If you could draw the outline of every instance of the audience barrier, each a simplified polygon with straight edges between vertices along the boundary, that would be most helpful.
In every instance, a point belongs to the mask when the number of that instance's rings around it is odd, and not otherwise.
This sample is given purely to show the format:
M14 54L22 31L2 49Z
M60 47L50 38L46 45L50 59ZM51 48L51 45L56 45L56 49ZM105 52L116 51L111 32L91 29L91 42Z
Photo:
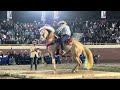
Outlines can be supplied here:
M120 45L118 44L117 44L113 43L115 44L111 43L110 44L104 45L89 45L91 44L84 45L89 48L90 48L91 52L92 50L93 55L100 55L100 60L98 61L102 63L107 62L120 62L120 52L119 54L120 50ZM29 52L31 45L29 44L25 45L23 44L21 45L15 45L17 46L13 45L1 45L0 47L0 51L4 51L2 52L5 53L8 51L12 51L10 50L20 52L22 49L23 51L26 50ZM48 52L46 48L46 45L44 44L39 44L37 47L41 49L42 54L44 54ZM3 61L3 59L0 59L0 64L4 64L4 62L8 62L7 63L9 62L6 60ZM68 53L68 60L70 56ZM65 56L64 58L66 58Z

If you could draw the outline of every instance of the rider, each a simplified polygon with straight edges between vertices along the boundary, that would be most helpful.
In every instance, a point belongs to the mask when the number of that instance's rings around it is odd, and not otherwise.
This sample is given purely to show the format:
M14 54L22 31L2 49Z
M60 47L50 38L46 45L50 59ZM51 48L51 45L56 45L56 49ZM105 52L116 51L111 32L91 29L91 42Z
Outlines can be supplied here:
M58 22L58 30L57 28L56 33L59 37L60 35L60 43L62 51L62 55L63 55L67 52L64 51L64 42L71 36L71 32L70 28L65 21L62 21Z

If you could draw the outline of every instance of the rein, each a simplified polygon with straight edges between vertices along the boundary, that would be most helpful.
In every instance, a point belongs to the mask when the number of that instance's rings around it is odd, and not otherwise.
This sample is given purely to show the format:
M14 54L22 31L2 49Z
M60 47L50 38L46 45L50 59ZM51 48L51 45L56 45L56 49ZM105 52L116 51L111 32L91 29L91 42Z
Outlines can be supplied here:
M46 45L48 46L47 47L51 46L49 45L54 45L54 43L50 43Z

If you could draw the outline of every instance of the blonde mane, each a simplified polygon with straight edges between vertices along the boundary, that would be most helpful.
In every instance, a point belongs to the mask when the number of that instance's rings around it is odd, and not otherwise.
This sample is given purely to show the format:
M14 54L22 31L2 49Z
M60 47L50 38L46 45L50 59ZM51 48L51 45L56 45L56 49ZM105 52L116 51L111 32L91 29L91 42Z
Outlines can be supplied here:
M54 35L55 29L53 27L49 26L44 26L40 28L39 31L43 31L42 30L46 33L43 35L47 37L46 40L47 38L47 42L50 42L48 43L53 42L54 42L55 38L55 33Z
M50 32L55 32L55 29L53 27L49 26L44 26L39 29L40 30L46 29L52 31Z

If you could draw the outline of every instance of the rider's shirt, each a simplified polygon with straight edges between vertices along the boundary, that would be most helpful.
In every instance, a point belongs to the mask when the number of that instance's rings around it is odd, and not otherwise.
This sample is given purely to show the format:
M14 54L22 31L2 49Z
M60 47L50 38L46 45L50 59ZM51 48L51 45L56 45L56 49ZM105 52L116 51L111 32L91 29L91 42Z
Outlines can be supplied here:
M56 30L57 34L62 35L67 35L71 36L71 32L69 26L65 24L62 25Z

